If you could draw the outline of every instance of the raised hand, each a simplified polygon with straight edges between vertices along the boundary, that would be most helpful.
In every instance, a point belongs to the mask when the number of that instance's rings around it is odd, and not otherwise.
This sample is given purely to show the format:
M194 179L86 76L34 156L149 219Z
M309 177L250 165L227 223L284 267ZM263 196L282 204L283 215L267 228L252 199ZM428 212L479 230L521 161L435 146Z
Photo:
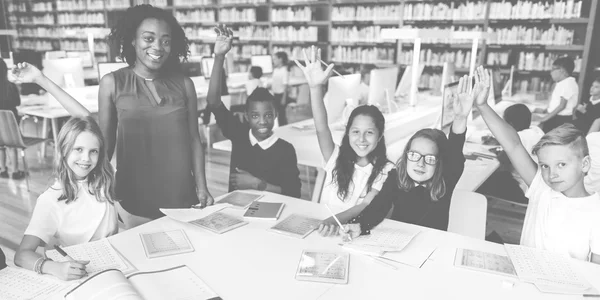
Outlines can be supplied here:
M35 83L40 79L44 77L41 71L34 66L28 63L24 62L24 63L17 63L10 73L8 77L9 80L15 83Z
M224 55L229 52L232 47L233 31L229 28L224 25L220 25L216 27L215 26L214 30L217 34L215 43L214 50L215 55Z
M474 98L473 94L469 93L468 88L469 90L470 76L465 75L460 78L457 90L457 95L453 97L453 109L455 116L460 117L466 117L468 116L473 104Z
M334 65L332 64L328 65L324 71L321 67L321 49L316 49L313 45L311 47L310 59L305 50L303 51L305 66L304 66L297 60L295 60L296 65L302 70L309 86L312 87L323 85L331 75Z
M475 100L476 105L479 106L484 105L487 101L489 94L491 83L491 76L488 70L479 65L475 73L475 84L472 93Z

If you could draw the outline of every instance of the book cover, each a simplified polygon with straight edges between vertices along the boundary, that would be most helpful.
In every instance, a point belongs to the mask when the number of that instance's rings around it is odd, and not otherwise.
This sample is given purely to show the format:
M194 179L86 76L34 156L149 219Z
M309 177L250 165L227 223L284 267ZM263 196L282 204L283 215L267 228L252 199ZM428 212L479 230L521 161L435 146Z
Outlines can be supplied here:
M285 203L255 202L249 206L244 215L244 217L249 218L253 218L273 220L277 220L282 212Z

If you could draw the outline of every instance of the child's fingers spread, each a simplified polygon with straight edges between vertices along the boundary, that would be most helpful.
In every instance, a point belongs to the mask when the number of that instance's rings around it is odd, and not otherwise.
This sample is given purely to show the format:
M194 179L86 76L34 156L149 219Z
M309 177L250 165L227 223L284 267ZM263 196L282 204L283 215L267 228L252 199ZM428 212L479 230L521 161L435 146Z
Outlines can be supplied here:
M305 65L308 66L310 62L310 61L307 54L305 49L303 49L302 52L303 52L303 56L305 61Z

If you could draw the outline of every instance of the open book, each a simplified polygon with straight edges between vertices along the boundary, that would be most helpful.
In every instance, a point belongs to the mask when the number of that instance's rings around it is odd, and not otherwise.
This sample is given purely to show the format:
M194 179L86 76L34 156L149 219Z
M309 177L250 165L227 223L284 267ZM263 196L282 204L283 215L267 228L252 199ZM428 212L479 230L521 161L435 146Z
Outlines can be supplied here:
M123 273L118 270L113 269L102 271L91 277L70 291L65 296L65 300L90 299L117 300L162 300L166 299L179 300L218 300L222 299L213 291L189 268L184 265L172 268L150 272L137 272L126 277Z
M69 283L58 279L50 275L40 275L32 271L13 267L8 267L0 270L0 299L5 300L36 299L45 299L55 294L60 290L68 287Z

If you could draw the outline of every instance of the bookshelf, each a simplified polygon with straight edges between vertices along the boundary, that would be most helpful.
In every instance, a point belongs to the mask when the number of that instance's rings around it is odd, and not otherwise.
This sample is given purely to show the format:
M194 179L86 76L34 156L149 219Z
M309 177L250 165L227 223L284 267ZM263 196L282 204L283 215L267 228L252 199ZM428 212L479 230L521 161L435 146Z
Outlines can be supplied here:
M583 92L588 89L594 76L600 75L600 59L590 55L600 50L600 40L591 34L597 23L598 0L453 0L441 1L419 0L330 0L306 1L272 0L7 0L6 17L20 36L13 39L13 48L46 50L59 48L78 49L85 41L85 37L64 34L72 30L90 27L111 28L130 5L148 3L171 11L182 25L191 44L190 50L193 56L211 55L212 39L201 34L219 23L225 23L235 31L239 39L234 42L233 52L236 69L244 72L249 66L251 56L287 51L291 59L300 58L302 49L315 43L322 48L324 59L349 68L355 68L364 63L373 63L381 67L397 64L404 65L411 63L412 43L382 40L379 35L380 29L404 27L461 31L479 31L496 33L497 39L483 41L475 54L471 53L470 41L450 40L423 40L420 55L426 67L419 85L423 88L436 86L441 73L441 64L445 61L455 61L458 74L468 72L470 55L476 55L478 63L498 66L502 75L507 75L511 65L516 67L514 92L544 92L551 88L549 72L553 60L560 55L568 55L576 59L576 75ZM97 36L96 49L100 49L96 55L99 61L113 59L117 49L109 49L104 36Z

